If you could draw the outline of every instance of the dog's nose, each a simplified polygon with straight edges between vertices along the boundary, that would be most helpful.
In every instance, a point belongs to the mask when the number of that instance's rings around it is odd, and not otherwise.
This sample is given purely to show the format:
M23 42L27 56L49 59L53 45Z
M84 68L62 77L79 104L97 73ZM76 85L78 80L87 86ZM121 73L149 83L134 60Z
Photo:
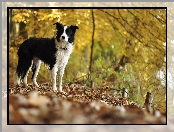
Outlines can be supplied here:
M62 39L65 39L65 36L62 36Z

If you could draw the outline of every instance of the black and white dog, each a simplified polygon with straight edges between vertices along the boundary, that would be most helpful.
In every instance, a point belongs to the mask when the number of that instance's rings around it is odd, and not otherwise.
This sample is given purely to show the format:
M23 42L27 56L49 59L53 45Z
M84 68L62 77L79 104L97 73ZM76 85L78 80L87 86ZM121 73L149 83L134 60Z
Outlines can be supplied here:
M22 79L26 88L27 86L27 76L29 72L31 65L33 74L32 76L33 84L38 87L38 85L36 81L36 78L38 74L40 68L41 62L43 62L49 66L50 74L50 75L52 82L53 90L57 91L56 82L56 76L58 71L58 83L59 91L63 92L62 91L62 79L66 65L67 65L71 52L72 54L74 39L75 33L78 28L78 26L66 26L61 24L57 22L58 23L56 23L52 25L56 25L57 31L56 36L50 39L51 38L30 38L24 41L20 46L17 55L18 53L18 63L16 71L14 75L14 84L18 86L21 82Z

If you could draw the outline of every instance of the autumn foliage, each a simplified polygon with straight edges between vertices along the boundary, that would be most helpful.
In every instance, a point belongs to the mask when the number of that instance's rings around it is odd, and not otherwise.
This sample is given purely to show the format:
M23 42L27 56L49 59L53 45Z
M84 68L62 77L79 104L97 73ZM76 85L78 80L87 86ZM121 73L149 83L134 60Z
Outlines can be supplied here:
M65 122L60 120L61 123L81 123L73 117L76 112L76 107L84 107L85 111L78 111L87 115L89 111L93 111L92 115L99 112L102 118L114 117L122 119L122 117L118 117L118 115L109 115L110 111L115 111L116 113L120 110L115 110L111 109L105 111L105 105L100 103L102 94L106 93L105 88L101 93L102 86L106 85L108 93L103 96L111 96L111 100L106 102L110 104L118 99L117 97L121 97L119 92L125 87L129 93L129 100L143 106L146 95L147 92L151 92L154 97L152 106L154 110L166 111L166 103L165 99L166 89L166 63L165 59L166 53L166 9L82 9L36 9L10 9L9 13L9 85L13 90L12 77L17 65L17 51L20 44L26 39L30 37L47 37L51 38L55 35L56 29L52 23L59 22L68 25L78 25L79 29L76 35L75 40L74 50L69 61L63 78L64 84L69 83L76 85L79 84L78 88L86 90L85 86L96 89L95 93L91 93L91 95L86 96L83 90L79 96L78 94L79 90L73 90L72 86L69 86L67 90L70 89L67 96L59 93L49 93L50 87L40 91L42 96L40 96L34 93L29 96L21 95L17 96L12 94L10 97L10 103L17 103L22 98L27 102L27 108L34 106L40 110L39 104L29 104L30 96L36 96L36 98L42 98L47 102L42 102L53 107L53 111L47 111L47 112L58 113L64 111L64 102L69 102L69 100L73 100L68 108L65 108L68 111L72 109L72 118ZM48 71L43 64L38 75L38 83L46 82L49 80ZM91 123L108 123L112 122L119 123L125 123L124 120L115 120L109 119L105 122L94 116L90 118ZM48 113L45 113L46 118L44 122L43 119L38 118L38 123L55 123L59 123L56 119L52 121L47 119ZM20 119L18 123L36 123L25 119ZM90 123L87 117L78 117L84 119L84 123ZM53 100L63 107L62 109L56 107ZM22 106L14 106L10 108L11 112L16 112L12 109L21 107ZM74 101L79 97L83 103L83 104ZM160 123L164 121L154 119L156 123ZM63 119L65 115L62 113L59 118ZM149 121L145 120L141 123L152 123ZM40 112L35 109L33 114ZM21 114L26 114L24 109ZM131 117L128 121L128 123L133 119ZM12 119L11 123L16 123ZM33 89L28 88L30 92ZM96 107L100 107L98 111ZM20 113L12 113L16 115ZM136 119L134 123L138 123ZM95 102L90 101L95 99ZM25 98L29 98L29 100L24 99ZM101 97L95 97L95 95ZM29 76L30 79L31 74Z

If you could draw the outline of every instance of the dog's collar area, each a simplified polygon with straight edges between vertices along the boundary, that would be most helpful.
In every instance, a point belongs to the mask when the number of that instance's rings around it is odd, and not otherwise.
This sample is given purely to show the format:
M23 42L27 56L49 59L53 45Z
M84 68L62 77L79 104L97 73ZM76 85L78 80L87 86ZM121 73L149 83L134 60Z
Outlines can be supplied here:
M67 50L66 46L65 48L62 48L60 49Z

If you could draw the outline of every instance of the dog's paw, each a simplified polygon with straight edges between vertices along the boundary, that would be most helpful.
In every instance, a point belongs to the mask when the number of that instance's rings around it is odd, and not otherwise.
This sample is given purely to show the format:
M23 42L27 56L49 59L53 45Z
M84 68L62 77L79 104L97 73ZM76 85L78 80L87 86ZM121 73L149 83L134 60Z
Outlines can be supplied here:
M53 92L57 92L55 93L60 92L56 89L53 89Z
M67 97L68 95L69 94L63 91L60 92L62 96Z
M63 94L67 94L67 93L63 91L59 91Z

